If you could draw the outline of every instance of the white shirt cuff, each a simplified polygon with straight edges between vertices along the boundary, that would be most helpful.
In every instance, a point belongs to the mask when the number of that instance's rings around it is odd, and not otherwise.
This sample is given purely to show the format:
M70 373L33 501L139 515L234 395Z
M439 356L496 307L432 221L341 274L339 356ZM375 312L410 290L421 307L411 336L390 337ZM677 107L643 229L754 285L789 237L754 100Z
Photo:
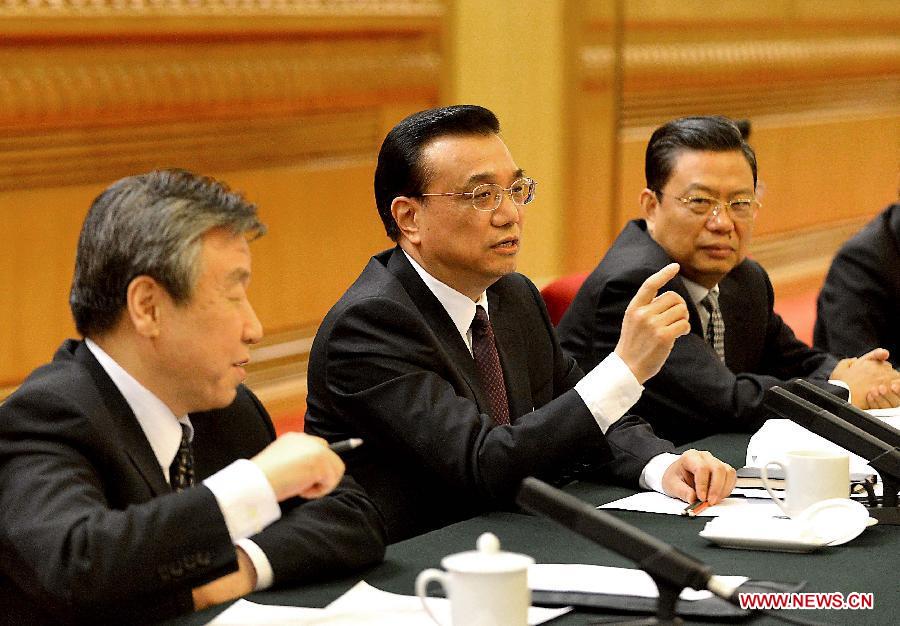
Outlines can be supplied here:
M662 481L665 473L669 466L680 458L680 455L669 453L661 453L650 460L643 469L639 479L639 483L642 488L651 490L668 495L663 488Z
M241 548L247 555L250 559L256 571L256 584L254 590L259 591L269 588L273 584L274 574L271 565L267 557L261 548L250 539L242 539L235 542L235 545Z
M257 533L282 516L274 491L260 468L250 460L239 459L204 480L203 484L211 490L223 514L230 535L233 543Z
M849 385L845 381L836 379L831 379L827 382L832 385L846 389L848 393L848 397L846 401L849 403L852 403L852 394Z
M639 399L644 387L638 382L629 368L614 351L581 379L574 387L594 417L604 434L612 424L622 417Z

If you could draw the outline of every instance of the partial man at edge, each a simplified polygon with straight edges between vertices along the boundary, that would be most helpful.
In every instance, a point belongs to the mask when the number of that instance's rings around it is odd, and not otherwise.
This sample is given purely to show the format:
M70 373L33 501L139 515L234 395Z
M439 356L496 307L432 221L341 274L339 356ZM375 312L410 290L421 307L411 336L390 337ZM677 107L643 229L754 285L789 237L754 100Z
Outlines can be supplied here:
M0 408L0 603L3 623L145 623L203 608L273 585L291 585L327 578L379 561L384 554L384 528L375 506L344 472L344 464L321 439L290 432L276 439L271 419L259 401L242 383L252 344L260 340L263 331L247 296L251 258L248 242L266 231L252 205L220 183L175 169L120 179L95 199L81 229L70 301L77 328L85 339L65 341L49 364L37 369Z
M877 347L883 347L891 353L889 359L895 367L900 366L900 202L889 206L842 246L834 258L818 298L817 318L814 330L814 346L844 356L856 355Z

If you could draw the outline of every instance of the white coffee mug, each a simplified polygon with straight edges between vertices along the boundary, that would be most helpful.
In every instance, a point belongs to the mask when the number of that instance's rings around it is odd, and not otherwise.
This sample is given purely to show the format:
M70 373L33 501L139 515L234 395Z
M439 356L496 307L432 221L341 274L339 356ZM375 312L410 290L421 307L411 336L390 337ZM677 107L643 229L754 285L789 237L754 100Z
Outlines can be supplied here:
M427 613L437 624L443 624L433 613L425 594L428 583L435 580L444 587L450 603L451 622L453 626L525 626L531 601L527 580L527 569L535 560L525 555L500 551L499 542L494 534L486 533L479 537L477 544L478 550L465 552L447 556L440 562L446 571L431 569L424 570L416 578L415 589Z
M827 499L848 497L850 479L848 455L818 450L788 451L783 459L769 461L761 466L760 475L763 485L777 505L791 518L795 518L811 505ZM774 493L767 470L769 465L779 466L783 471L785 479L785 500L781 499Z

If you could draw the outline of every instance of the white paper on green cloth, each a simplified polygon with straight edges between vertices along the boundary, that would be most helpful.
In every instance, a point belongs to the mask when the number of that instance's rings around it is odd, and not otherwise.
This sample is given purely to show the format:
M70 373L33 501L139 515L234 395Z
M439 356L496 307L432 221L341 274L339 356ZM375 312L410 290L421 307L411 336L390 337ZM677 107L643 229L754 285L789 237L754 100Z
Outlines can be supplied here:
M632 596L654 598L658 597L658 589L650 575L641 570L597 565L575 564L536 564L530 566L528 572L529 587L533 590L567 592L579 592L608 594L620 596ZM680 598L687 601L703 600L714 596L710 591L686 588L680 593ZM747 581L747 577L737 576L719 576L723 581L736 587Z

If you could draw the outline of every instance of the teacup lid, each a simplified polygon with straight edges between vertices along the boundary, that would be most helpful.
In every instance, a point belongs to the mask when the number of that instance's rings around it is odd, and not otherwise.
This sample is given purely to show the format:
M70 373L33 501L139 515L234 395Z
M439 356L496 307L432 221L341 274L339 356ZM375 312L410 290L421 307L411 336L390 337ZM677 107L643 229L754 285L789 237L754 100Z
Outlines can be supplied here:
M501 551L499 540L493 533L483 533L477 540L477 550L469 551L450 555L441 560L441 564L446 570L467 573L499 573L523 570L534 563L534 558L521 554Z
M814 534L827 540L829 545L834 546L849 542L863 532L866 526L870 525L868 511L861 503L845 498L833 498L814 503L800 513L796 519L805 525Z

